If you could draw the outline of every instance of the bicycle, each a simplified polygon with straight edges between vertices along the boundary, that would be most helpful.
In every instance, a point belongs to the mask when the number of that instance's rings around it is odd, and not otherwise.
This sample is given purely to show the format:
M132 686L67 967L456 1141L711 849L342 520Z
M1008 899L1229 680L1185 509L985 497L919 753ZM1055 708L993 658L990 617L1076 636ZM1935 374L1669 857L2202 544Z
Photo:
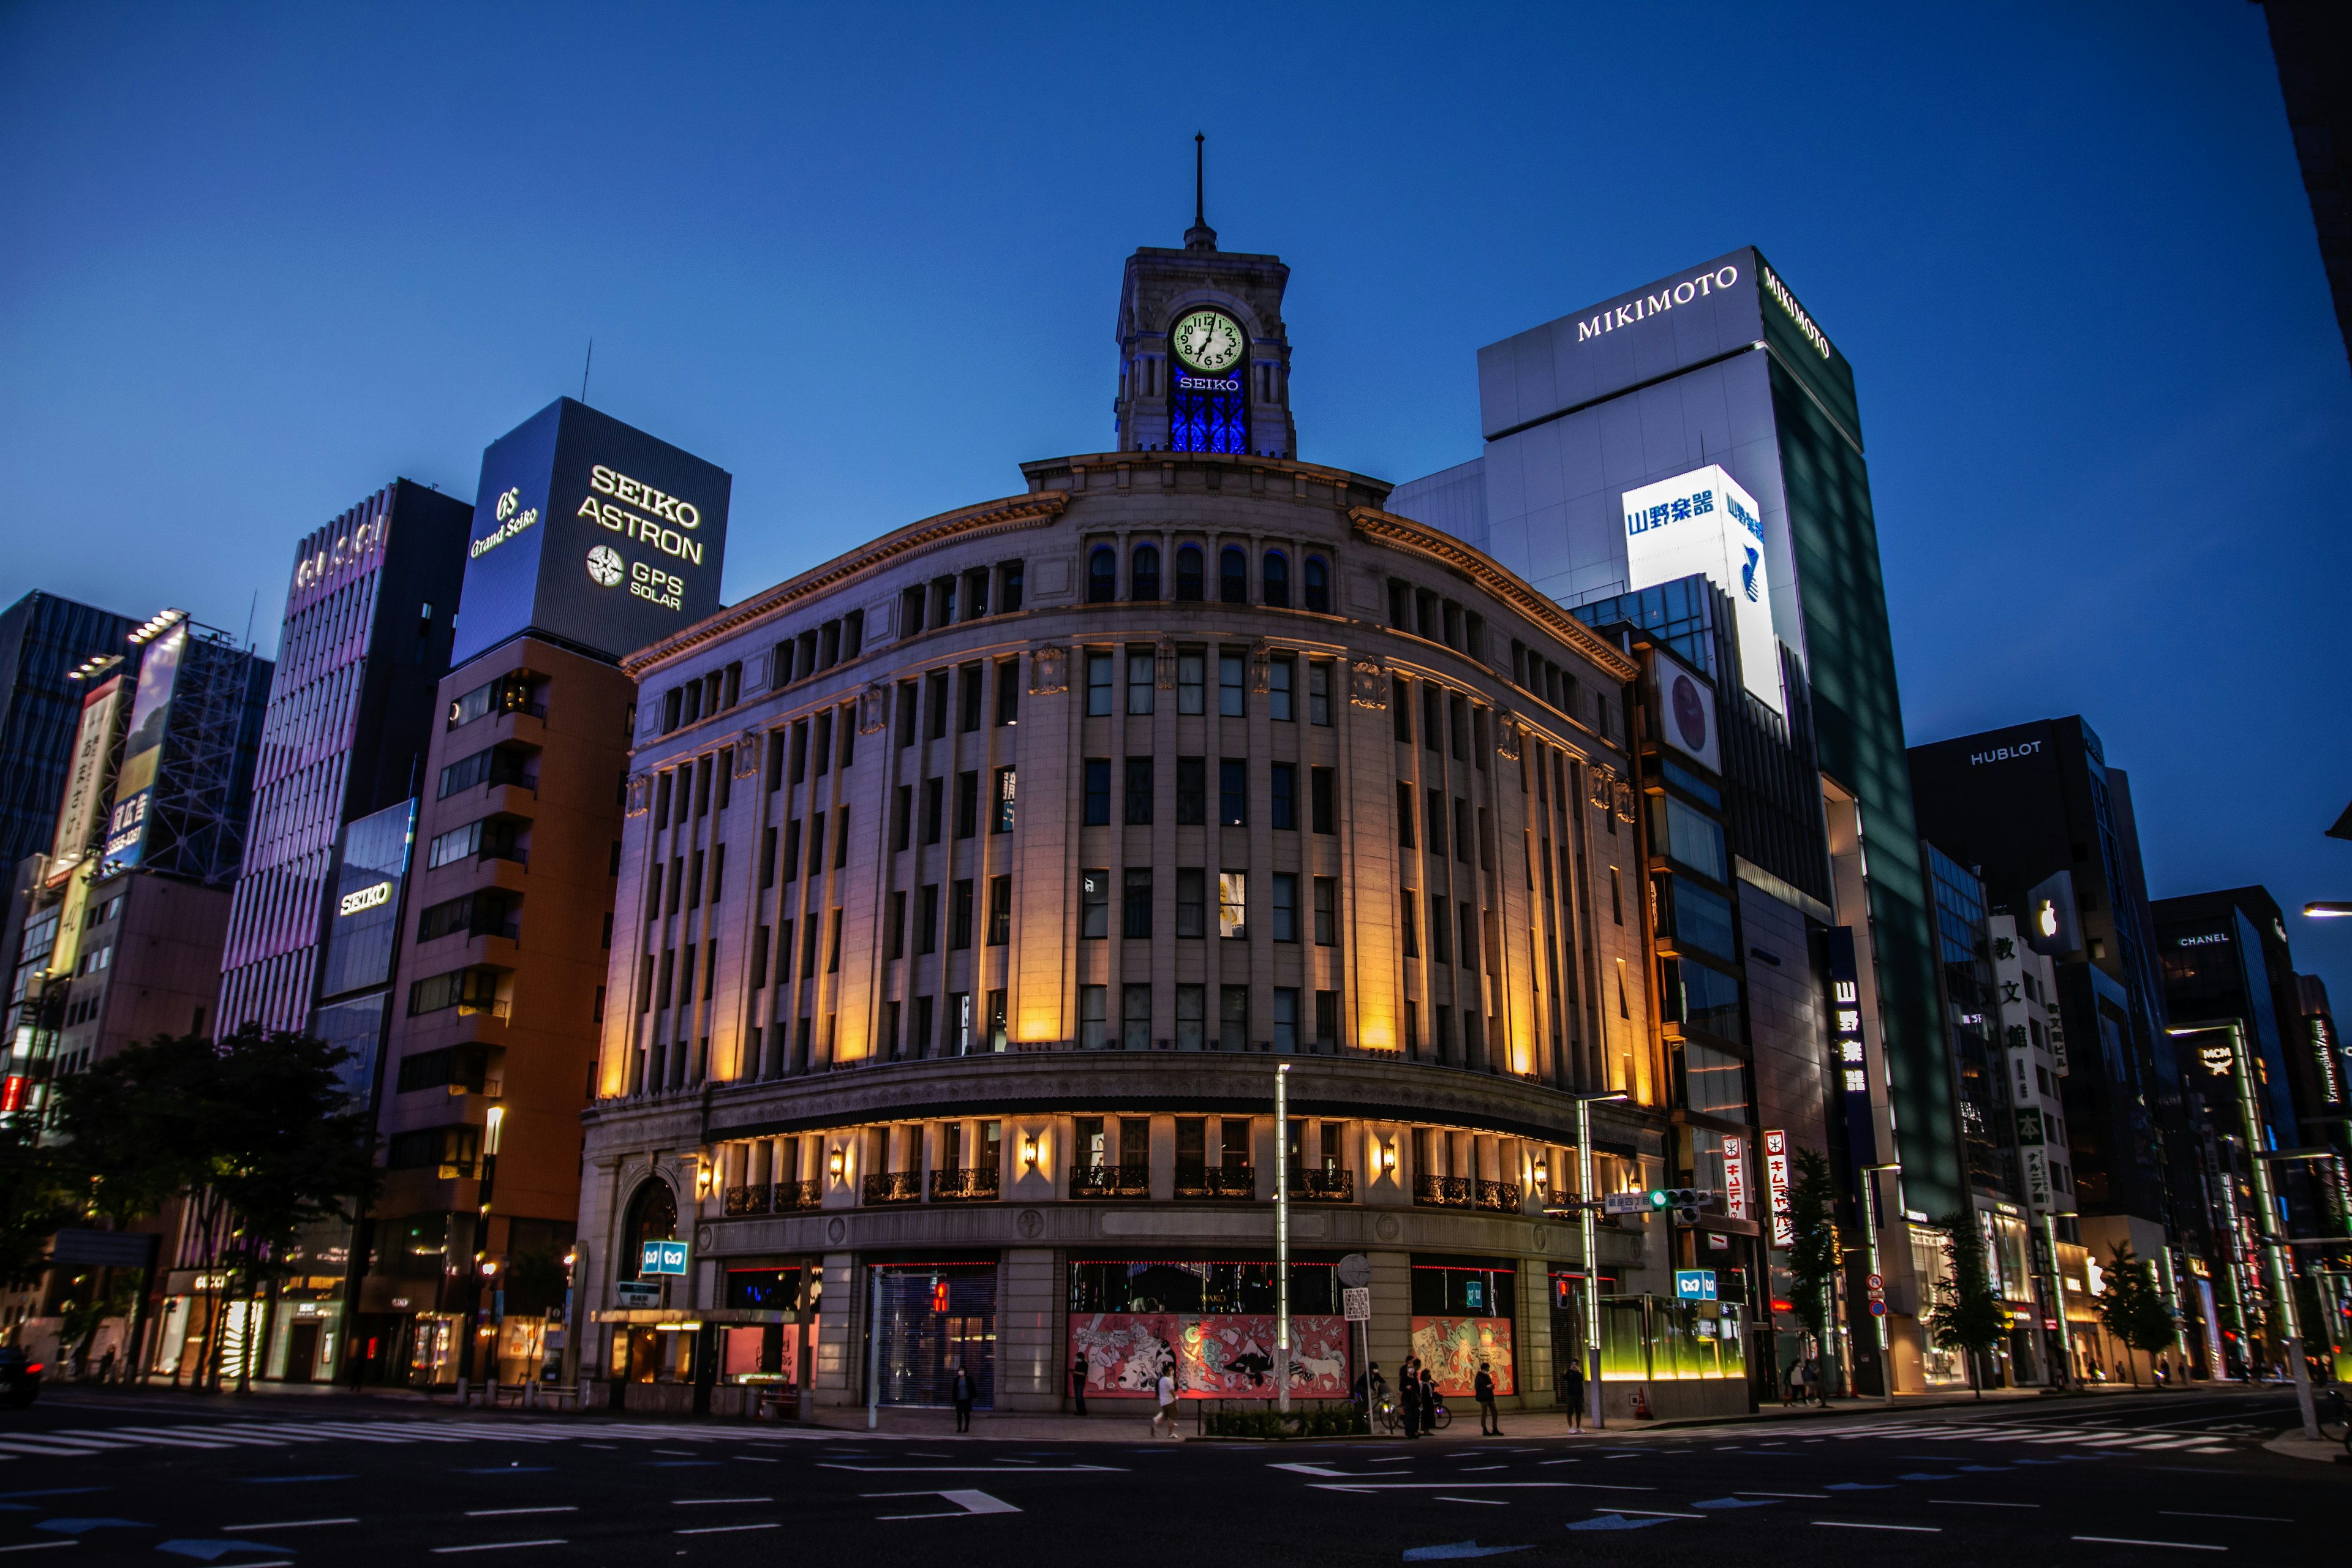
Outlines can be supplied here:
M1442 1394L1433 1404L1424 1418L1425 1430L1435 1431L1442 1430L1451 1424L1452 1414L1443 1402Z
M2344 1441L2348 1452L2352 1452L2352 1407L2348 1407L2341 1386L2330 1384L2322 1391L2317 1401L2317 1421L2322 1438L2329 1442Z
M1402 1419L1397 1399L1383 1389L1373 1398L1372 1419L1375 1426L1385 1434L1392 1436L1402 1428Z

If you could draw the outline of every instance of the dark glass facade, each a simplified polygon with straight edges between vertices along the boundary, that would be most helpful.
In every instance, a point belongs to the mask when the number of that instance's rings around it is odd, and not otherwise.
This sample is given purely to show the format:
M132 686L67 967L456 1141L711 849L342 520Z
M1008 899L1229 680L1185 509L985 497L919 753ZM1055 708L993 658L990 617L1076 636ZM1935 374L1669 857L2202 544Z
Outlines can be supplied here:
M126 641L138 621L50 594L36 591L0 614L0 865L12 865L30 855L49 853L85 692L68 674L94 657L122 656L126 663L116 672L135 678L140 650Z

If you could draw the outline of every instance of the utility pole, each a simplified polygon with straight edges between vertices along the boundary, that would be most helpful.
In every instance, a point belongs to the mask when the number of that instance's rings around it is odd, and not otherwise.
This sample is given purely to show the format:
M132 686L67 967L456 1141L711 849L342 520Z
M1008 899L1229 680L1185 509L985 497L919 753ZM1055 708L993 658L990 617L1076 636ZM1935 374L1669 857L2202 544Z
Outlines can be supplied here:
M1288 1269L1289 1202L1287 1173L1287 1145L1286 1084L1290 1063L1277 1066L1276 1089L1277 1321L1276 1359L1277 1409L1286 1415L1290 1408L1291 1331Z

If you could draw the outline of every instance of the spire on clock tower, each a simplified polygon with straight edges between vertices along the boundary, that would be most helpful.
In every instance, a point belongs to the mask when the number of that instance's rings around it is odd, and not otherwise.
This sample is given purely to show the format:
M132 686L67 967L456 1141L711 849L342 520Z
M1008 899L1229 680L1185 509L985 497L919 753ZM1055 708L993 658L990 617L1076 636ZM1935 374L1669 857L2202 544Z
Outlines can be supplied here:
M1295 426L1288 403L1290 352L1281 310L1289 270L1276 255L1222 252L1205 219L1204 136L1196 132L1195 219L1181 249L1140 247L1126 261L1117 327L1121 363L1114 414L1120 451L1201 451L1286 458L1297 458Z

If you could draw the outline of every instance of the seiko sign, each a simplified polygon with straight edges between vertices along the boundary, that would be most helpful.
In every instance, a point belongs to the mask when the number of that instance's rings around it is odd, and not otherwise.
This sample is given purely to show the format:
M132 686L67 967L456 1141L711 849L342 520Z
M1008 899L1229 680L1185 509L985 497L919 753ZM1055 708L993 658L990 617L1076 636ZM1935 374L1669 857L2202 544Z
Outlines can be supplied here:
M2013 745L2005 745L1970 753L1970 765L1983 765L2023 758L2042 752L2044 742L2037 740L2019 742Z
M386 904L390 900L394 885L388 880L348 893L340 900L339 914L343 917L349 917Z

